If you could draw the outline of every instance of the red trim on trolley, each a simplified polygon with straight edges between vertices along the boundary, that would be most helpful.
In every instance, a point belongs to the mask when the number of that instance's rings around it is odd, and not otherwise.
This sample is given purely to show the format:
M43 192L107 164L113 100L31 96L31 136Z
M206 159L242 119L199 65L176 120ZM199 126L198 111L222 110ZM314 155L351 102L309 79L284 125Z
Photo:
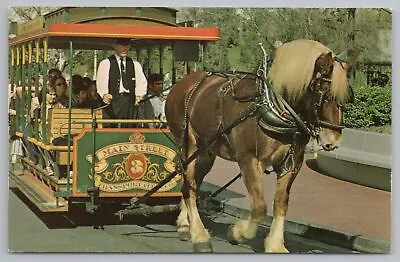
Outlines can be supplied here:
M124 38L153 39L187 40L216 41L220 39L220 32L219 28L203 28L181 27L162 26L124 25L117 26L105 24L54 24L49 27L48 32L48 36L64 36L87 37L100 37L113 38L117 37Z

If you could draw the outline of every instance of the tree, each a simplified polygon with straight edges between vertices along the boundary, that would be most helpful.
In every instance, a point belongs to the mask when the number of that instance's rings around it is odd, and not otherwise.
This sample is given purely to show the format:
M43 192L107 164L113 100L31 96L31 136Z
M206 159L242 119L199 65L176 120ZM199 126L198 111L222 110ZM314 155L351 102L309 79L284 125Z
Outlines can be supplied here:
M58 9L60 7L44 7L38 6L36 7L9 7L8 10L8 21L11 22L13 21L18 22L25 22L33 19L37 17Z
M230 50L238 45L238 39L240 23L240 19L234 19L237 15L237 9L233 8L185 8L178 20L193 20L195 25L201 27L219 27L221 31L221 40L219 40L217 44L210 45L207 50L206 57L207 64L209 68L222 70L237 69L236 66L230 63Z
M330 48L337 54L347 54L350 48L359 50L363 53L361 59L369 59L378 60L382 59L382 51L385 50L385 58L390 60L390 51L391 13L384 9L311 8L188 8L183 8L180 19L195 20L195 25L200 27L207 26L219 27L221 31L221 40L211 46L207 57L209 65L218 70L252 70L261 62L262 56L258 43L263 43L270 54L274 52L274 44L277 40L283 43L297 39L311 39L319 41Z

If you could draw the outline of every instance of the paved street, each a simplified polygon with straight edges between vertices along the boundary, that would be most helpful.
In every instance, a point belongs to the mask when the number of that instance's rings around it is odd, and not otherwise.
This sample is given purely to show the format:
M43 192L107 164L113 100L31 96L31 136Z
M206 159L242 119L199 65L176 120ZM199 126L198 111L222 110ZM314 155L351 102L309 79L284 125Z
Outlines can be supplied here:
M341 231L363 236L390 241L391 237L391 201L392 193L340 180L329 176L318 171L315 161L311 154L306 155L304 163L291 189L287 219L321 226ZM230 180L240 172L237 163L227 161L217 157L215 164L210 172L205 178L205 182L217 186L222 186ZM248 209L249 207L249 200L247 191L241 178L229 187L230 195L225 191L220 196L221 199L225 199L230 204ZM276 185L276 177L275 173L263 176L264 184L264 192L265 198L268 208L268 213L272 215L272 202L274 197Z
M79 252L156 253L191 253L192 249L190 243L180 241L175 230L175 226L170 223L172 219L167 217L169 225L161 222L166 217L160 217L153 220L137 220L122 224L113 219L105 219L105 230L95 230L89 225L90 219L80 212L75 214L43 214L33 207L19 191L11 187L9 194L9 228L8 247L10 252ZM266 229L260 228L256 238L245 245L233 246L226 239L226 231L235 218L224 214L212 213L207 215L203 214L203 220L213 236L212 241L215 253L257 253L263 251L263 239L267 233ZM352 251L322 243L317 241L290 234L286 235L287 246L290 251L296 253L348 253Z

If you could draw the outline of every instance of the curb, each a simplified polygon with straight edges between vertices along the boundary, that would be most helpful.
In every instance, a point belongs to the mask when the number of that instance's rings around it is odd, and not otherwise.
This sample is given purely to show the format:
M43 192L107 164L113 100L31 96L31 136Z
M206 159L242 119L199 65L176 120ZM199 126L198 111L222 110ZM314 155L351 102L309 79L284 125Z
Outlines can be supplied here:
M367 237L345 232L319 225L305 223L293 220L285 220L285 232L291 233L326 243L360 252L368 253L387 254L391 254L391 243L390 241ZM220 207L224 213L240 218L249 216L250 212L248 209L234 205L229 204L228 201L216 198L211 200L211 203ZM272 216L266 215L263 221L260 225L270 227L272 222Z

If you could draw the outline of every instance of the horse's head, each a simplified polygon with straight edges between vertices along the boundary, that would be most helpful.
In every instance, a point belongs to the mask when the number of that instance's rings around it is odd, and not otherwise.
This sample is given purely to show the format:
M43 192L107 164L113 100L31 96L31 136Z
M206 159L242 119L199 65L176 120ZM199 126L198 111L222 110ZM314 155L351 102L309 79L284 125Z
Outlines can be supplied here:
M315 63L313 77L311 82L307 91L309 97L308 112L307 121L311 126L320 145L324 150L329 151L339 147L341 140L343 125L343 113L342 111L344 103L353 100L353 92L347 81L347 75L350 70L355 67L358 56L356 53L347 63L343 63L337 60L331 52L321 54Z
M342 108L343 104L350 100L352 96L352 91L348 84L347 74L356 64L358 54L354 55L347 63L341 62L337 59L330 49L316 41L308 40L296 40L284 44L277 48L274 59L268 74L268 78L275 92L283 96L292 107L296 113L300 115L309 134L318 140L320 145L326 150L332 150L338 147L341 141L342 125L343 121Z

